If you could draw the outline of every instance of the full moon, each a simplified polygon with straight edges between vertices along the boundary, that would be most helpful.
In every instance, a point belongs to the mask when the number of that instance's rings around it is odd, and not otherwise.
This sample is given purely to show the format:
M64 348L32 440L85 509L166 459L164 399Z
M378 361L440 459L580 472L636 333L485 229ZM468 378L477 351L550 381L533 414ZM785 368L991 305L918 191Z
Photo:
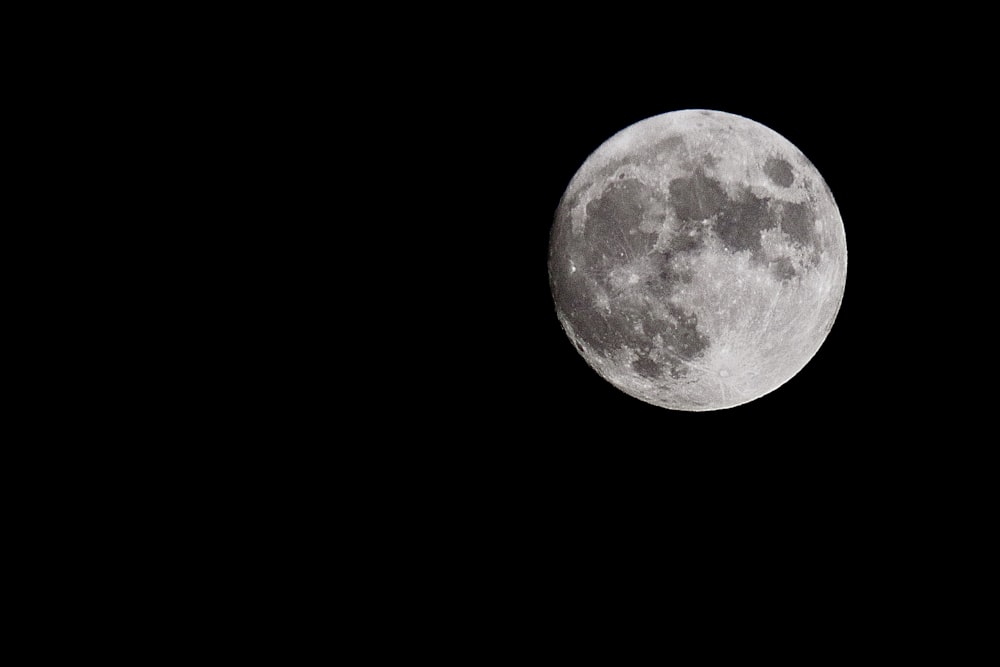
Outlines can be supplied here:
M682 110L651 117L623 129L594 150L572 178L558 206L549 243L549 280L558 318L571 343L598 375L634 398L672 410L705 411L736 407L766 395L794 377L818 351L833 325L845 290L847 254L844 226L831 191L813 164L792 143L770 128L742 116L711 110Z

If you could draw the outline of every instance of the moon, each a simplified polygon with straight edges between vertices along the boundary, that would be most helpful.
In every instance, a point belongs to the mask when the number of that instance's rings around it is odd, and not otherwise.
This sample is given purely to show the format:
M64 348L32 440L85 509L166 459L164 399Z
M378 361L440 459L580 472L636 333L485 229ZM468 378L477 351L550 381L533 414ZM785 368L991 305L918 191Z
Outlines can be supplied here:
M831 191L814 165L791 142L766 126L744 117L719 111L694 109L665 113L637 122L609 138L584 161L561 198L550 235L548 273L556 314L570 342L597 373L620 390L643 401L672 410L701 411L724 409L745 404L773 391L796 375L814 357L834 324L846 287L847 249L843 222Z

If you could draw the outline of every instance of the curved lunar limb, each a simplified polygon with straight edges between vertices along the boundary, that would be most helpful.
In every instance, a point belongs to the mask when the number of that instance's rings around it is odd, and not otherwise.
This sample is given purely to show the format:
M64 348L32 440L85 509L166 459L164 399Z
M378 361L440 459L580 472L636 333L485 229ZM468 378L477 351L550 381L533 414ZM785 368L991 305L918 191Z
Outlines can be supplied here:
M783 136L748 118L717 111L685 110L660 115L636 123L607 140L585 161L571 181L557 209L550 242L549 277L556 310L564 330L589 365L620 390L649 403L676 410L701 411L733 407L763 396L792 378L815 355L834 323L845 288L847 255L843 223L829 188L811 162Z

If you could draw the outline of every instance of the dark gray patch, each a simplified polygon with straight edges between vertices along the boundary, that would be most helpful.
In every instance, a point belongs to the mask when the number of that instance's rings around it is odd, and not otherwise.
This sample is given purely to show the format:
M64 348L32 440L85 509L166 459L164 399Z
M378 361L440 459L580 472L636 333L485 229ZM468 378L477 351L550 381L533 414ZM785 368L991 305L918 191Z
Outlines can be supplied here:
M679 354L688 360L693 359L707 349L709 341L698 329L698 319L696 314L687 312L677 306L670 304L668 309L674 318L667 323L667 330L671 337L663 337L668 343L674 345L674 352Z
M780 186L785 187L791 186L794 181L794 175L791 167L789 163L783 159L779 158L769 158L764 165L764 172L772 182Z
M687 374L689 368L684 362L692 360L702 355L708 348L710 341L698 328L697 315L689 313L674 305L669 305L668 308L673 318L668 321L664 320L664 329L658 332L663 340L671 367L670 372L671 377L678 378Z
M690 176L673 179L669 185L670 202L679 219L683 221L698 221L706 219L714 215L723 209L727 202L727 198L719 182L705 175L704 171L699 168Z
M586 211L587 217L586 230L598 230L608 227L613 227L637 225L641 221L643 210L641 199L648 194L649 189L636 179L629 179L616 181L609 183L600 196L587 204Z
M792 279L797 275L792 260L786 257L783 257L772 262L770 268L773 275L779 280L784 282Z
M655 253L651 257L654 263L654 271L646 278L645 285L649 294L660 300L666 300L679 286L692 283L693 273L691 269L684 266L680 259L690 250L700 247L704 242L702 237L689 237L685 235L681 243L672 243L670 250Z
M657 141L641 152L645 157L645 162L650 165L657 164L662 164L672 157L677 150L684 145L683 137L677 135L673 135Z
M668 251L659 255L659 260L660 270L657 275L658 280L664 285L671 289L678 285L690 283L693 279L693 275L690 269L681 269L675 260L677 253Z
M617 235L619 231L628 232L631 228L636 228L654 205L657 198L655 191L647 185L634 178L615 180L609 183L600 196L587 204L586 213L585 233L599 239L604 239Z
M682 224L677 232L670 242L670 248L672 252L677 253L687 252L697 250L704 246L705 238L705 228L698 224L689 222Z
M651 252L656 240L656 234L639 233L637 227L655 208L662 213L663 197L636 178L611 179L600 196L587 205L583 239L572 237L570 219L562 210L558 216L554 239L554 251L550 259L550 274L553 295L559 311L587 350L608 359L626 347L652 358L641 370L663 378L668 369L674 378L687 371L682 361L692 358L707 346L707 341L697 328L697 320L676 309L671 311L673 318L659 319L634 299L616 298L606 280L607 270L622 265L621 253L634 257ZM649 293L662 302L677 285L691 280L690 274L677 268L675 257L682 253L698 249L704 244L705 226L692 222L682 222L672 253L662 255L662 266L646 280ZM653 353L656 338L674 347L665 361ZM610 309L596 305L597 296L604 290L611 298ZM570 258L578 270L570 271Z
M658 378L662 376L663 369L662 365L646 356L642 356L631 364L633 370L642 376L651 379Z
M672 135L656 142L653 145L653 149L656 153L667 151L672 151L677 149L684 143L682 137L678 135Z
M647 339L642 347L652 348L653 338L657 335L669 334L670 330L670 324L664 320L653 317L649 311L641 313L639 320L644 335Z
M597 353L602 356L607 357L614 351L631 342L630 324L620 311L609 314L598 310L592 302L587 306L569 311L564 311L564 315L570 323L578 337Z
M635 178L616 179L608 183L601 195L587 204L584 228L586 263L588 267L606 269L622 262L623 258L632 259L649 251L655 243L656 234L640 230L640 224L655 209L662 206L662 200L653 188Z
M788 235L795 242L805 246L812 243L814 237L815 223L815 213L809 205L802 203L783 202L780 208L780 223L782 231Z
M758 259L761 252L761 231L775 227L777 222L768 205L768 199L758 197L748 190L744 190L739 201L731 201L719 217L715 226L715 231L728 250L736 252L749 249Z
M667 305L670 317L664 318L654 317L651 312L637 308L630 308L623 312L623 323L627 328L622 330L622 339L626 346L638 352L642 358L649 358L650 364L642 360L639 368L633 363L633 369L646 377L662 377L665 367L669 367L669 375L674 378L680 378L689 371L686 363L702 355L709 345L708 339L698 328L697 316L673 305ZM654 341L657 337L661 341L665 353L661 361L656 361L651 358L654 354ZM638 323L641 333L635 330Z
M688 371L685 362L698 357L708 348L709 342L706 336L699 330L697 317L674 306L669 306L670 317L662 318L655 317L652 312L635 303L625 304L612 302L611 312L601 309L591 301L590 305L563 312L580 340L585 342L589 348L602 357L609 358L615 353L626 348L634 350L643 357L654 357L657 339L666 347L664 360L656 362L659 366L669 366L671 377L680 377ZM653 365L646 365L645 369L651 374L654 370ZM662 368L656 372L656 376L662 375Z
M602 356L608 357L615 352L627 346L648 355L653 345L651 336L658 328L649 314L634 307L635 306L612 305L610 313L598 310L594 304L587 310L579 311L568 317L572 324L577 335Z

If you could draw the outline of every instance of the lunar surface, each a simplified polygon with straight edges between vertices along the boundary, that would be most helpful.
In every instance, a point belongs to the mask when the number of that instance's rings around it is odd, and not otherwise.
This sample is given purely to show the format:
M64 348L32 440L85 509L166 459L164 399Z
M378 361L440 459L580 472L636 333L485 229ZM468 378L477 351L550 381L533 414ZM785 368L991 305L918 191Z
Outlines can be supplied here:
M631 396L671 410L702 411L727 408L750 402L778 388L802 369L822 345L836 318L845 288L847 255L844 225L829 188L811 162L783 136L748 118L716 111L684 109L639 121L613 136L589 156L568 185L557 210L549 242L549 278L558 318L573 345L599 375Z

